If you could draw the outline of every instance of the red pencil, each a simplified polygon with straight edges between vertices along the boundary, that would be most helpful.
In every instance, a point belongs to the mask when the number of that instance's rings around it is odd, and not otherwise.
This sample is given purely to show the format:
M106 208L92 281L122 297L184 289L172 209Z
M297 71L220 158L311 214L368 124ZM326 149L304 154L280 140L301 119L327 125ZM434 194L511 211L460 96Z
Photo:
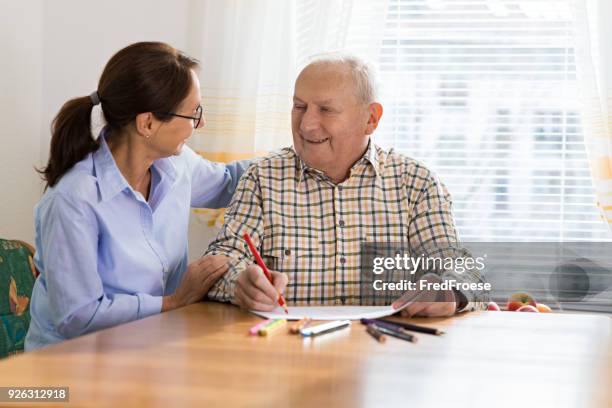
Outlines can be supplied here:
M272 275L270 273L259 253L252 242L250 237L248 233L244 233L243 236L251 252L255 258L257 263L262 269L265 275L270 282L273 283ZM279 297L278 298L278 304L284 309L286 314L288 314L288 310L284 299L282 295L278 293Z

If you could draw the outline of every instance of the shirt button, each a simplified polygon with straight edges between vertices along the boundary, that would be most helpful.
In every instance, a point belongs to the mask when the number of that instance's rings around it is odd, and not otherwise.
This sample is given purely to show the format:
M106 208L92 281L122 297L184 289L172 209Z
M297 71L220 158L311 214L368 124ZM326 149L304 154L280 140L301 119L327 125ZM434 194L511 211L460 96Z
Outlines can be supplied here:
M285 249L284 254L287 256L291 255L291 250L289 249Z
M345 296L341 296L341 300L340 298L342 304L344 305L346 301L346 297Z
M342 186L338 186L338 191L340 191L341 192L343 188Z
M339 224L340 227L344 227L345 225L345 224L344 220L340 220L338 224Z
M340 259L340 263L343 264L347 261L346 260L345 257L341 257Z

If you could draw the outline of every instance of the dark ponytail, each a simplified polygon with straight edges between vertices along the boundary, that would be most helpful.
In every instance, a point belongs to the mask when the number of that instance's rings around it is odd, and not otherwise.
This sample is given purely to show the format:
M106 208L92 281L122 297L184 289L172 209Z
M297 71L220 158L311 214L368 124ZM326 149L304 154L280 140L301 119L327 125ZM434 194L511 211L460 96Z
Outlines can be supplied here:
M138 114L151 111L159 120L168 121L173 118L166 113L174 111L187 96L192 85L191 70L198 66L198 61L165 43L155 42L139 42L131 45L117 52L108 62L100 78L97 91L100 99L100 105L109 131L113 133L132 123ZM94 104L89 96L71 99L64 104L52 123L52 134L49 159L46 167L38 171L46 182L46 187L53 187L74 165L99 148L99 142L93 139L91 132L91 115Z
M53 187L68 170L88 154L96 150L100 144L92 138L91 129L91 113L94 105L89 96L71 99L64 104L52 122L51 130L52 134L49 160L47 165L44 169L39 171L47 183L47 187Z

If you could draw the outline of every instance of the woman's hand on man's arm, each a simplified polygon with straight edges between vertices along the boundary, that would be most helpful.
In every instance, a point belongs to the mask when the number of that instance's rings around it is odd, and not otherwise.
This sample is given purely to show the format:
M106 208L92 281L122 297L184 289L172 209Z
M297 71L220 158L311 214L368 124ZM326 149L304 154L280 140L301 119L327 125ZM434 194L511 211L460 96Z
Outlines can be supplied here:
M227 272L229 267L228 258L222 255L206 255L189 264L187 269L178 287L174 293L163 297L162 306L162 312L171 310L191 304L199 301L203 298L213 285L223 274Z

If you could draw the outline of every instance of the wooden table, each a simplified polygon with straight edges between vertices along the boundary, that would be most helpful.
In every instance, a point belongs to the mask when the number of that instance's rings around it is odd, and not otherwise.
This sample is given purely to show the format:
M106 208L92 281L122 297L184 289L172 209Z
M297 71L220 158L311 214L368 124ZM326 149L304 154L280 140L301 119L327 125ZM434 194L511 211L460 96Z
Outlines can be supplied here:
M255 406L262 407L313 406L323 408L334 406L471 407L612 407L612 363L610 341L610 320L608 316L495 312L473 313L447 319L411 319L416 322L434 325L448 331L443 337L420 334L416 345L391 338L384 344L376 343L356 321L350 329L311 339L280 333L269 338L249 337L246 330L260 319L228 305L201 303L89 335L41 350L0 361L0 386L69 386L70 406L163 407ZM10 406L28 406L22 402Z

